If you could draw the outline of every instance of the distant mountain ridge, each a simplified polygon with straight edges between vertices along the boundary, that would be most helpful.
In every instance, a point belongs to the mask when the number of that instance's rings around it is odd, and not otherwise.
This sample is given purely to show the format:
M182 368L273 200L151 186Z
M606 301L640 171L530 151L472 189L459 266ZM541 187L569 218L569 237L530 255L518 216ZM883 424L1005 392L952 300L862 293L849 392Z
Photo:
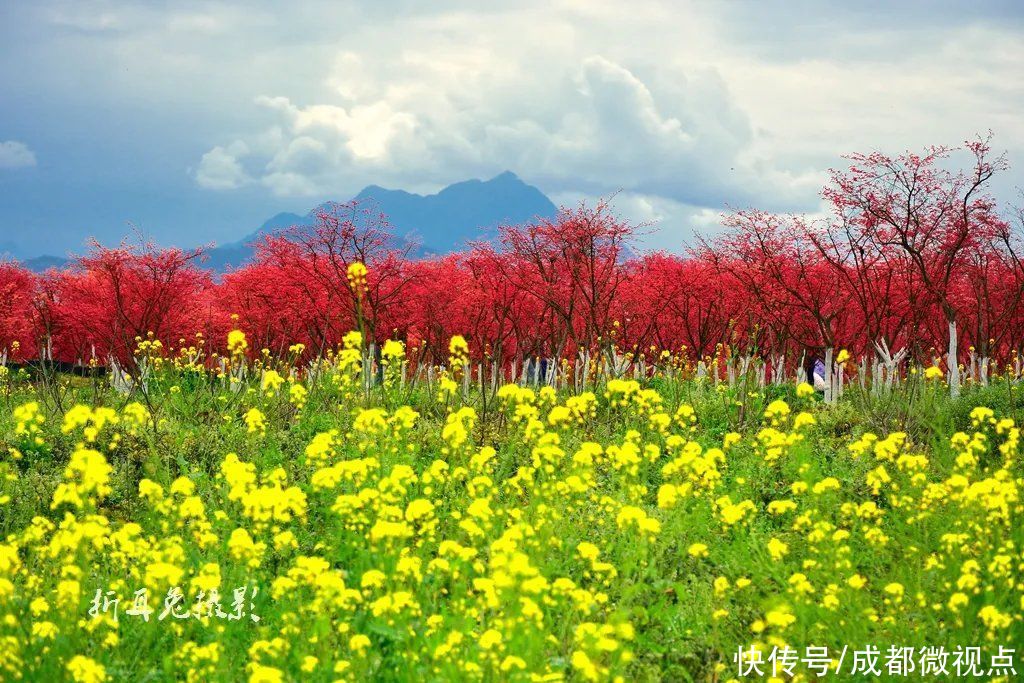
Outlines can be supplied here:
M519 223L556 216L557 208L539 189L527 184L509 170L487 181L469 180L449 185L435 194L423 195L371 185L366 187L353 198L359 204L371 206L385 215L399 242L416 243L415 254L421 256L450 253L464 247L469 241L491 237L499 225ZM245 263L253 254L252 244L265 236L291 228L314 225L321 203L304 216L288 212L280 213L269 219L257 230L237 242L212 249L208 253L207 267L219 272Z
M434 251L444 253L460 249L467 241L480 238L503 223L519 223L541 217L553 217L558 208L538 189L525 183L509 170L487 181L469 180L450 185L435 194L425 196L398 190L390 190L372 185L364 189L355 197L355 201L374 201L388 217L391 223L405 230L408 225L423 239L424 246Z
M385 214L398 241L405 244L418 243L415 254L420 256L449 253L464 247L468 241L490 238L501 224L516 224L555 216L558 208L539 189L526 183L509 170L485 181L470 180L454 183L433 194L423 195L372 185L367 186L353 198L357 203L370 205ZM312 208L305 216L289 212L282 212L268 219L256 230L237 241L218 246L207 251L204 267L220 272L243 265L251 259L254 253L253 244L265 236L295 227L312 226L322 204ZM23 261L24 265L35 271L67 264L69 259L52 256L41 256Z

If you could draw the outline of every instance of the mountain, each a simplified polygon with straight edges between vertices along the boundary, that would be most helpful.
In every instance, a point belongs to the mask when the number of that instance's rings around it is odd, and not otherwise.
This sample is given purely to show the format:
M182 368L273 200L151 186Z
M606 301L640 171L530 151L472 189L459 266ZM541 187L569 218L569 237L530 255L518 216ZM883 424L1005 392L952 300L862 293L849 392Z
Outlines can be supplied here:
M55 268L59 269L67 266L70 262L69 258L47 255L43 255L36 257L23 260L22 265L29 270L36 272L43 272L51 268Z
M370 185L353 197L359 204L380 212L387 216L399 246L415 246L413 253L419 256L448 253L464 247L469 241L493 237L498 226L554 217L558 208L539 190L523 181L509 170L485 181L469 180L449 185L435 194L422 195ZM294 227L312 227L317 213L325 205L319 205L304 215L286 212L271 217L256 230L239 240L208 250L204 267L220 272L245 264L254 254L253 244L265 236ZM41 256L23 263L36 271L67 263L66 259L50 256Z
M359 202L375 202L400 234L412 233L421 239L425 248L442 253L458 250L468 241L486 237L502 223L521 223L540 217L553 217L558 208L536 188L525 183L511 172L507 171L487 181L469 180L449 185L436 194L423 196L399 190L390 190L371 185L363 190L354 198Z
M288 212L282 212L272 217L262 224L260 228L238 241L222 245L206 251L203 266L217 272L223 272L232 267L238 267L244 264L252 257L254 251L252 244L258 241L264 236L285 230L295 226L307 226L313 224L312 215L303 216Z
M352 198L361 205L369 207L386 215L400 246L416 245L413 251L418 256L448 253L462 248L468 241L489 238L500 224L525 222L541 218L553 218L558 208L539 190L523 181L509 170L487 181L469 180L450 185L435 194L423 195L369 185ZM266 221L260 228L239 241L210 250L206 266L220 272L231 266L237 267L249 259L253 253L252 244L266 235L293 227L308 227L315 224L315 216L324 205L319 205L303 216L293 213L280 213Z

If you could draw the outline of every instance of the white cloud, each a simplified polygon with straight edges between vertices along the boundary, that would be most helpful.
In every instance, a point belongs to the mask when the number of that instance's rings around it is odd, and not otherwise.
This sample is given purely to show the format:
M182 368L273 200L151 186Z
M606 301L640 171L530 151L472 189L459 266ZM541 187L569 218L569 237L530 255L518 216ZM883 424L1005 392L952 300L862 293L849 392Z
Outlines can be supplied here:
M241 159L245 157L249 151L248 146L243 142L237 141L225 147L217 146L203 154L195 174L196 182L202 187L214 190L230 190L239 188L251 182L251 179L242 167Z
M252 120L265 122L234 140L255 150L239 162L244 172L280 196L341 196L371 182L409 188L441 185L510 168L548 192L646 198L667 235L662 244L690 231L680 220L710 225L725 207L757 205L768 209L816 211L828 167L839 165L843 153L881 148L896 152L935 143L955 143L979 130L996 129L998 144L1024 151L1024 128L1014 114L1024 100L1015 66L1024 60L1024 44L1018 31L981 21L948 22L882 30L872 21L845 20L799 21L795 15L743 17L721 6L650 0L628 11L614 2L523 3L514 10L439 6L433 12L369 18L346 35L345 46L322 56L319 88L285 89L260 96Z
M21 142L12 140L0 142L0 169L11 169L36 166L37 162L35 154L28 146Z
M285 96L259 96L256 103L272 115L260 138L277 137L276 145L255 144L256 135L237 139L235 143L264 149L239 162L246 172L279 194L326 194L373 181L405 185L426 180L439 184L510 168L552 192L569 189L610 192L620 188L694 201L709 195L746 194L743 183L772 180L738 158L752 132L745 115L735 109L719 76L712 69L676 70L673 76L686 84L665 88L647 83L626 66L603 55L587 54L571 59L551 57L532 51L494 58L472 45L437 45L432 49L372 60L341 55L327 79L337 91L336 101L304 104Z

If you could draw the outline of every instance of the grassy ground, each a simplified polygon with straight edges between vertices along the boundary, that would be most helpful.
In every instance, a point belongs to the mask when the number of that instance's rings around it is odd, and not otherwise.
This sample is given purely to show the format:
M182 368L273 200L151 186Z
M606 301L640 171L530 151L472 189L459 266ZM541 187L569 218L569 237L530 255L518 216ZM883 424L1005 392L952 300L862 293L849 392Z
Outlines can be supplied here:
M740 647L770 653L773 648L827 646L835 668L843 648L877 647L883 673L889 646L981 647L985 671L999 646L1024 646L1019 435L1016 389L1002 380L951 401L940 384L918 381L878 397L851 391L834 407L792 386L750 390L679 379L609 382L580 397L509 387L487 401L457 383L410 387L396 380L366 392L343 357L313 377L290 381L284 367L239 382L171 364L154 370L145 390L122 395L86 378L39 383L8 373L0 400L0 464L6 475L0 491L0 679L293 680L559 680L723 680L739 676L733 657ZM126 615L140 588L153 615ZM217 589L222 611L242 618L218 617L210 594ZM849 656L839 677L864 678L852 671ZM798 678L814 678L807 665L797 665ZM235 606L233 588L249 587Z

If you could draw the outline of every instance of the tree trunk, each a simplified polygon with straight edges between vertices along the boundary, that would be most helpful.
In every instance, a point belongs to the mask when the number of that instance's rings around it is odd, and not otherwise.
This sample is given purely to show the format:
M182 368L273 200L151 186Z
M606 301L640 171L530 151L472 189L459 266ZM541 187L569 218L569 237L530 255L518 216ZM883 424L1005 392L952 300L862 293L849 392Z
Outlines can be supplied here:
M883 338L874 342L877 357L879 361L876 365L876 369L880 363L882 367L882 381L877 389L881 390L883 388L892 388L899 378L899 366L908 353L908 349L905 347L898 350L894 353L890 350L886 340Z
M824 378L825 382L824 399L826 403L834 403L833 380L834 374L833 367L834 349L830 346L825 349L824 370L825 376Z
M784 354L772 355L771 361L772 367L771 378L772 376L772 383L779 385L783 384L785 381L785 358Z
M957 331L955 319L948 320L949 338L949 344L947 358L947 363L949 376L948 379L951 397L955 398L959 396L960 392L960 383L957 348Z

